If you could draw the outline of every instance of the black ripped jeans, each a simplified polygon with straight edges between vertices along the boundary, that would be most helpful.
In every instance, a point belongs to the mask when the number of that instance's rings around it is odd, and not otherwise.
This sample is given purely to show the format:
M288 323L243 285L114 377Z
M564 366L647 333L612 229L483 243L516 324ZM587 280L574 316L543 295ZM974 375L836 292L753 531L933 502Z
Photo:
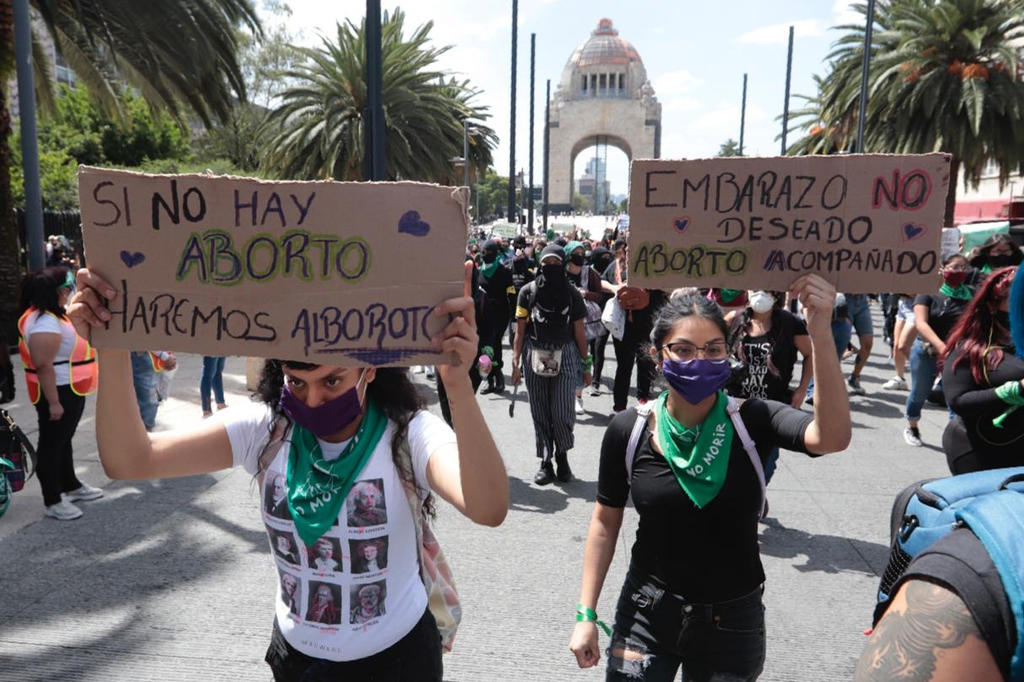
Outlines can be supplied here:
M766 647L764 612L761 587L737 598L709 604L687 602L683 597L666 591L649 580L643 580L628 574L616 608L614 629L607 653L606 682L642 680L646 682L668 682L674 678L678 669L682 668L682 680L697 682L737 682L757 679L763 669Z

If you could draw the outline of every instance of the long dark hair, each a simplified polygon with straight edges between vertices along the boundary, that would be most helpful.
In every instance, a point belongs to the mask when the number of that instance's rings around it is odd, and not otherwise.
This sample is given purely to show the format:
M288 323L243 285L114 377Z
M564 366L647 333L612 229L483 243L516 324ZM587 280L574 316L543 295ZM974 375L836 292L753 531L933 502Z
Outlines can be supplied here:
M18 311L19 315L31 307L44 312L48 312L62 318L66 316L66 311L59 303L60 298L59 290L66 286L69 269L63 266L49 266L25 275L22 279L20 285Z
M709 320L718 326L724 338L728 338L729 330L720 307L714 302L698 294L688 294L670 299L659 308L654 318L650 339L652 346L656 349L660 349L675 325L682 319L693 316Z
M389 420L395 423L391 446L393 462L403 482L414 486L419 493L425 496L424 511L430 518L436 514L432 493L418 484L413 472L399 455L400 448L408 449L406 442L409 422L418 411L425 408L426 404L417 386L412 382L407 368L401 367L377 368L374 380L367 384L366 392L367 400L373 400ZM316 369L320 365L300 362L271 359L265 361L258 386L253 397L271 408L274 416L270 428L272 432L279 418L283 418L290 424L290 420L280 409L279 402L284 382L283 367L305 371ZM269 462L264 461L265 450L258 463L258 474L264 471Z
M1013 265L1019 265L1024 259L1024 255L1009 234L999 233L991 236L984 243L972 250L969 259L969 264L973 267L980 268L987 264L989 258L992 250L996 245L1007 244L1012 248Z
M1011 330L1000 325L995 314L1001 303L1009 297L1010 288L1017 270L1016 266L996 269L983 282L957 321L950 333L942 360L943 364L953 349L959 347L960 353L953 365L954 370L965 360L969 362L972 376L979 385L987 384L987 372L998 367L1005 353L997 341L1009 337Z

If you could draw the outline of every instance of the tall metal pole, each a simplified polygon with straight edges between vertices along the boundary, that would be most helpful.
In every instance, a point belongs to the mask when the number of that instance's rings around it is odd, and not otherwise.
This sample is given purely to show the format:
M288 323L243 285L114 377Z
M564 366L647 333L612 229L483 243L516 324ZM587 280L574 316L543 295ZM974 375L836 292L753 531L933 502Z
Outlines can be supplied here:
M787 151L787 142L788 122L790 94L793 54L794 32L794 27L790 25L789 30L787 65L786 69L785 92L784 107L782 121L781 150L781 155L786 155Z
M860 98L858 112L858 119L856 145L855 151L863 154L863 144L864 126L867 113L868 85L870 57L874 16L875 0L868 0L862 64L862 79L860 89Z
M45 267L45 258L41 200L40 177L36 122L35 93L31 49L31 27L28 0L14 0L13 5L16 70L18 85L20 129L24 179L26 232L30 272Z
M510 223L516 213L515 190L515 156L516 134L516 87L517 65L517 38L518 0L512 0L512 26L511 49L511 77L510 100L510 145L509 178L507 202L507 218Z
M743 79L742 101L741 108L741 120L739 146L738 152L740 156L743 156L745 128L745 114L747 90L747 74L744 72Z
M527 231L532 235L534 223L534 204L533 197L534 175L534 146L535 72L535 52L536 34L531 32L530 75L529 151L529 182L527 203L528 209L528 216Z
M386 145L386 136L382 97L383 84L382 76L381 20L380 0L366 0L366 68L367 104L364 116L364 156L363 170L364 180L375 181L387 179Z
M543 228L546 235L548 227L549 185L550 121L550 96L551 82L549 78L546 83L546 99L544 128L543 151Z

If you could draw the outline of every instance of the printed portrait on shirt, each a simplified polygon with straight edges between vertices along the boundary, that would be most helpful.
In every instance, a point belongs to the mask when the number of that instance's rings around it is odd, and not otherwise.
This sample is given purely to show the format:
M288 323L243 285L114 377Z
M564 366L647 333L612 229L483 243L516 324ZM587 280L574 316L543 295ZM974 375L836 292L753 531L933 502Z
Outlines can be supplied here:
M351 604L350 613L350 624L363 624L385 615L386 581L381 580L376 582L353 585L350 589Z
M269 472L265 478L264 506L267 514L279 519L291 519L291 515L288 508L287 499L287 488L286 479L283 474L275 472Z
M286 571L279 569L280 592L282 601L288 606L291 614L298 616L300 615L301 589L302 582L300 578Z
M268 533L271 543L272 548L276 556L289 563L295 565L301 565L297 542L293 534L289 531L281 531L268 527Z
M309 606L305 620L309 622L333 625L341 624L341 585L316 581L309 581Z
M376 573L387 567L388 537L384 537L365 540L349 540L352 574Z
M322 572L342 572L342 553L339 539L326 536L320 538L311 546L307 546L307 557L310 568Z
M366 527L382 525L387 523L387 515L385 499L383 491L383 479L375 479L358 481L352 488L347 499L347 518L349 527Z

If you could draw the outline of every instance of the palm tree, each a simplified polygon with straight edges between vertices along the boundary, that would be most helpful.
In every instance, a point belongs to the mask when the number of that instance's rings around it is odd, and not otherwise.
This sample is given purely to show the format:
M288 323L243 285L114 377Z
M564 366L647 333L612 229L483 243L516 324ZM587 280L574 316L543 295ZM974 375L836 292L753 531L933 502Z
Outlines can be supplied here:
M452 160L462 155L464 123L470 123L470 160L479 169L491 164L491 147L496 141L495 133L480 122L488 118L486 108L471 103L477 92L467 82L450 78L436 67L437 58L450 48L431 47L428 36L433 22L418 27L407 40L403 30L405 14L398 8L391 14L384 12L381 31L383 83L382 98L386 128L388 172L392 178L444 182L459 177ZM338 25L334 42L323 36L320 48L299 48L306 62L284 74L293 85L281 94L281 104L269 114L266 124L268 142L261 169L282 178L362 180L364 111L368 103L365 76L365 21L358 26L348 22Z
M246 97L243 76L237 60L237 27L241 25L258 34L262 31L251 0L29 0L31 5L72 70L96 100L112 113L120 113L117 93L126 83L137 90L151 106L170 112L183 126L190 115L207 124L227 116L236 100ZM11 0L0 0L0 340L13 329L13 308L19 272L16 228L13 218L10 195L8 143L10 133L6 86L13 70L13 29ZM47 100L52 98L52 82L45 72L37 72L36 95L44 110ZM46 59L35 58L36 65L46 64Z
M988 162L995 161L1003 185L1013 173L1024 172L1024 157L1020 143L1024 138L1024 90L1021 58L1016 46L1024 37L1024 0L881 0L877 3L869 79L869 105L865 119L865 151L899 153L947 152L952 155L950 186L946 208L946 224L952 224L956 183L962 173L965 183L977 185ZM864 25L839 27L846 32L830 56L832 71L822 82L823 128L856 121ZM855 9L866 15L862 4Z

